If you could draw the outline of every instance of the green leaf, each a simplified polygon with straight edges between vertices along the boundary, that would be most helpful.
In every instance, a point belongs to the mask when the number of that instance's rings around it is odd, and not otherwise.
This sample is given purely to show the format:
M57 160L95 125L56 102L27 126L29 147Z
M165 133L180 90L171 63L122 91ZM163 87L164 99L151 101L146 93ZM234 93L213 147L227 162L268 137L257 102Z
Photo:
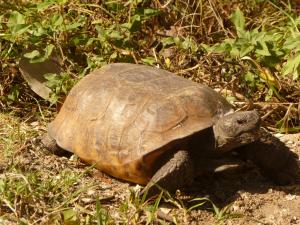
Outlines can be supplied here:
M65 29L68 30L73 30L84 25L84 23L76 22L69 24L66 25Z
M274 89L270 88L267 93L265 97L265 101L266 101L270 100L273 96L273 90Z
M207 198L194 198L196 199L192 199L190 202L198 201L200 202L194 205L189 208L188 209L187 211L189 212L197 208L198 208L208 202L212 202Z
M120 40L124 38L123 37L120 32L114 30L109 33L109 38L116 40Z
M153 65L156 61L156 59L152 57L148 57L141 59L143 63L150 65Z
M64 221L64 225L78 225L79 223L79 221L76 211L72 209L69 209L62 212L62 213Z
M248 71L244 74L244 79L247 83L252 84L254 84L255 80L255 76L252 72Z
M138 8L135 13L135 15L138 15L142 17L142 21L143 19L144 21L149 19L161 13L160 12L158 9L150 8Z
M151 8L147 8L145 9L144 10L144 15L151 17L149 16L155 16L161 13L160 12L158 9Z
M40 52L37 50L32 50L34 51L24 54L24 57L31 59L35 58L39 56L40 56Z
M37 37L40 37L46 34L47 32L47 30L42 27L39 23L35 23L34 26L36 27L35 31L34 29L32 34Z
M54 48L54 45L53 44L49 44L49 46L48 44L44 50L44 55L36 55L35 57L31 58L30 63L36 63L43 62L48 59L50 55L51 55ZM34 54L36 54L35 52Z
M7 95L7 99L13 102L16 102L14 101L18 100L20 92L19 86L17 85L13 86L13 87L10 93L10 94Z
M245 18L243 13L239 8L231 15L230 19L233 24L234 24L237 31L238 36L240 36L240 35L245 29Z
M262 48L258 48L254 51L258 54L264 56L271 56L271 54L266 43L267 42L261 41L257 42L260 44L258 45Z
M2 179L0 179L0 193L3 193L4 192L6 188L6 184L4 180Z
M192 50L190 51L194 53L197 52L198 48L198 46L196 42L190 37L187 37L181 44L181 48L185 49L186 50Z
M132 19L130 23L130 32L136 32L140 30L141 28L141 17L138 15L134 15L132 18Z
M62 25L63 21L63 17L61 15L57 14L55 14L54 16L53 14L53 18L52 16L50 23L51 21L51 26L54 28L56 28L61 25Z
M4 15L0 15L0 29L4 28L3 27L3 20L2 22Z
M13 11L13 13L12 11L8 20L7 25L9 27L15 27L16 25L25 24L25 19L24 15L16 11Z
M22 24L17 24L13 27L10 28L12 28L11 30L12 36L17 36L22 34L26 32L30 27L30 25Z
M17 36L22 34L26 32L29 29L30 25L27 25L25 20L25 16L22 14L16 11L13 11L10 15L7 23L7 27L8 27L10 31L10 35L11 35L13 39Z
M254 47L253 45L243 44L245 45L242 45L239 53L239 57L241 57L241 58L247 55L251 52L253 51Z
M39 12L40 12L48 8L55 3L51 1L44 1L42 2L37 4L36 7L38 11Z
M300 34L296 34L298 35L296 37L292 36L288 37L285 42L283 46L284 49L291 50L300 50Z
M67 3L69 1L67 0L56 0L57 3L61 5L63 5Z
M97 225L103 225L107 224L108 218L109 218L108 216L108 212L102 208L102 206L98 198L97 197L96 204L96 214L95 216L97 221Z
M174 39L173 37L168 37L166 38L162 38L161 41L164 47L165 47L175 44Z
M282 69L282 75L293 74L293 79L295 80L299 78L299 73L300 67L299 69L300 63L300 52L297 52L294 57L289 58L286 63L284 67Z

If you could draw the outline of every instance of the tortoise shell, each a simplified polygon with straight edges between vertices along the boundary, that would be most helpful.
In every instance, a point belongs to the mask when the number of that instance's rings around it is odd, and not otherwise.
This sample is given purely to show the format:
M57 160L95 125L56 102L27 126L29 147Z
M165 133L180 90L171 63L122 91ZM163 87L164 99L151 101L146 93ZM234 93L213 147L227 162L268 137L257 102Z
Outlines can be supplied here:
M58 115L48 128L49 135L56 140L57 145L66 150L74 153L88 163L95 164L98 169L115 177L130 181L135 183L146 184L155 172L157 162L165 151L174 149L179 144L196 133L212 126L216 120L226 114L233 112L232 106L220 95L208 87L175 75L170 72L148 66L122 63L108 65L94 71L82 79L70 92Z

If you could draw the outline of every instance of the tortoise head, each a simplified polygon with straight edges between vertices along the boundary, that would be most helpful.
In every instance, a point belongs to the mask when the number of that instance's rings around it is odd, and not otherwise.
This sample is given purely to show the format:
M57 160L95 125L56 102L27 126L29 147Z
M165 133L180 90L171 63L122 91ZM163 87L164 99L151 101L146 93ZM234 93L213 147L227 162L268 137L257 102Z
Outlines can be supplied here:
M248 144L255 141L259 138L259 134L258 129L259 131L261 119L256 111L243 111L241 112L237 112L226 115L218 119L214 125L213 128L216 141L216 149L219 151L228 151L240 146Z

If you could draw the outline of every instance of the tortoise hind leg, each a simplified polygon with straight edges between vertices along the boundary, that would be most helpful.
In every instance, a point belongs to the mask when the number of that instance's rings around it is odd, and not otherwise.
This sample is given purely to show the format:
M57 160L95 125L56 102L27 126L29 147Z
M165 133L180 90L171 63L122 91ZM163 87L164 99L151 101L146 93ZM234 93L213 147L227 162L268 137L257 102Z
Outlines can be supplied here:
M259 167L263 175L270 178L277 184L282 185L298 183L300 182L300 166L298 158L296 154L289 150L289 148L277 138L265 131L261 130L261 138L255 142L239 148L238 152L242 157L250 160Z
M41 142L44 147L53 154L60 156L66 156L68 157L72 155L73 154L63 149L58 146L55 139L54 139L47 133L42 137Z
M161 188L165 189L171 192L177 190L177 189L190 184L193 182L194 174L194 170L192 161L189 152L184 150L179 150L169 157L165 162L162 167L158 169L158 170L153 176L145 188L143 189L142 194L146 193L148 197L152 196L159 193Z

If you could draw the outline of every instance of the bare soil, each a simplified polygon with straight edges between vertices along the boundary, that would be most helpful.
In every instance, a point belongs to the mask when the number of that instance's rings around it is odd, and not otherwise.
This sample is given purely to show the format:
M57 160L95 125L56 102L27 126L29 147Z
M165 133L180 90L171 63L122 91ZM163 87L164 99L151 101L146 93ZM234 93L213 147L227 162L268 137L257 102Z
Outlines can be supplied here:
M242 171L236 171L230 174L217 174L210 179L202 180L204 179L198 180L202 193L208 195L220 208L231 203L231 212L241 214L241 218L231 219L225 221L224 224L246 224L261 224L272 225L300 224L300 185L286 186L275 186L259 173L259 172L255 167L249 166L249 168L243 168ZM290 149L298 155L300 161L300 134L289 134L285 135L277 135ZM195 215L191 214L190 222L196 224L208 224L207 219L214 224L211 213L204 221L200 219L203 212L199 210Z

